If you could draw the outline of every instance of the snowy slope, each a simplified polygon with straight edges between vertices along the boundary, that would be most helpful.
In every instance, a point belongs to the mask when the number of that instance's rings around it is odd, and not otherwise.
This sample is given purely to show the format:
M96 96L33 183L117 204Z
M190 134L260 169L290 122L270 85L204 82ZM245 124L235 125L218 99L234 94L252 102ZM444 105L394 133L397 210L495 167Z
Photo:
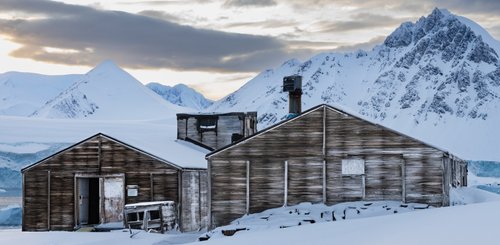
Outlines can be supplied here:
M282 92L282 76L298 74L303 76L303 111L321 103L327 103L430 143L449 150L463 158L478 160L500 160L500 130L496 129L500 122L500 45L480 26L465 18L456 16L445 10L435 9L429 16L420 18L416 23L405 22L386 38L385 42L370 51L359 51L351 53L322 53L303 63L297 60L289 60L277 68L264 71L247 83L237 91L214 103L207 111L241 111L258 110L260 129L283 120L288 112L288 95Z
M82 75L72 75L52 76L28 73L14 72L8 72L6 73L0 74L0 115L21 116L28 116L32 113L47 101L56 96L62 91L66 89L77 80L82 78Z
M173 104L194 109L200 111L213 104L213 101L207 99L200 93L184 84L178 84L172 87L156 83L150 83L145 85L166 100Z
M271 229L258 232L243 232L232 237L227 237L220 239L210 239L202 244L214 244L222 245L227 244L237 244L241 245L252 244L283 244L292 245L315 244L339 244L343 245L354 244L388 245L402 244L409 245L459 245L482 244L498 244L500 240L498 234L500 214L498 210L500 202L489 202L484 203L433 209L400 214L336 222L331 222L302 226L292 227L284 229Z
M90 118L99 120L120 119L145 119L160 118L166 115L171 115L181 111L186 111L186 109L172 104L166 101L150 90L129 74L110 61L105 61L100 64L74 83L68 88L60 93L34 112L30 116L34 117L49 118Z

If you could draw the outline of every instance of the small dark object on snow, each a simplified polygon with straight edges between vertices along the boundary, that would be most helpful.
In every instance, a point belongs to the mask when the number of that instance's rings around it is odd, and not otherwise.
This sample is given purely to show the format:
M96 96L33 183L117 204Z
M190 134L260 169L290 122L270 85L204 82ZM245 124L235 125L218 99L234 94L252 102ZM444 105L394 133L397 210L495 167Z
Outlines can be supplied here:
M405 204L401 204L400 207L407 208L409 206Z
M324 214L323 211L320 215L321 220L322 219Z
M360 215L360 210L356 209L358 215L359 213Z
M396 210L394 210L395 215L397 213L399 212Z
M233 236L236 232L246 230L246 228L238 228L236 229L226 230L222 230L222 234L225 236Z
M425 205L427 206L415 206L414 209L426 209L430 207L430 205Z
M305 219L307 220L303 220L303 222L310 222L308 223L312 224L316 223L316 221L312 219Z
M387 207L386 210L391 210L391 208L389 207Z
M304 215L309 215L310 213L311 212L308 212L304 213Z
M360 207L360 209L364 210L368 209L365 207Z
M343 215L342 219L345 220L346 218L346 211L344 208Z
M268 221L269 217L260 217L260 219L264 219L264 220Z
M206 235L204 236L200 237L199 236L198 241L206 241L210 239L210 236Z
M333 210L332 212L332 221L336 221L335 215Z
M373 204L374 203L365 203L362 205L367 206L369 206Z
M300 223L299 221L298 226L301 226L301 222Z
M281 229L291 227L293 226L281 226L279 228Z

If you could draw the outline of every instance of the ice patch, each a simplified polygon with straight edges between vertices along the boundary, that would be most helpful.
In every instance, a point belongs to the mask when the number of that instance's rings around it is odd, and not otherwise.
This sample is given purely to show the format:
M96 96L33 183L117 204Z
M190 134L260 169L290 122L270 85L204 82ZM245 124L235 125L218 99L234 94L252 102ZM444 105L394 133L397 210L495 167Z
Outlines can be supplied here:
M11 205L4 208L0 209L0 226L18 226L22 224L22 210L20 206L18 205Z

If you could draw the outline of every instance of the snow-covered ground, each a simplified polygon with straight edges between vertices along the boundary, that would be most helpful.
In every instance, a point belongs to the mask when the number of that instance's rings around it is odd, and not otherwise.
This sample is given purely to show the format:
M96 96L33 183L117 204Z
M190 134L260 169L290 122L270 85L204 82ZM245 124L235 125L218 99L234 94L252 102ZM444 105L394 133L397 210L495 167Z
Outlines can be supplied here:
M285 244L289 245L318 244L344 244L397 245L401 244L408 245L460 245L483 244L500 244L500 237L497 233L500 229L500 202L489 202L484 203L442 208L438 208L395 215L382 216L338 222L328 222L312 225L282 229L273 229L256 232L250 232L242 233L236 236L210 240L203 243L204 245L215 244L221 245L228 244L244 245L249 244Z
M207 241L198 243L197 240L201 233L182 233L151 234L141 231L131 239L128 230L108 232L22 232L18 229L0 230L0 244L104 244L109 245L118 244L122 245L131 244L176 244L194 242L190 244L286 244L292 245L315 244L380 244L387 245L396 244L459 245L482 244L500 244L500 238L496 235L500 227L500 196L474 188L468 187L453 191L453 198L458 198L465 203L480 203L441 208L426 208L428 205L414 204L403 205L398 202L359 202L343 203L331 206L305 203L295 206L272 209L256 214L248 215L236 220L229 226L217 228L211 233L212 237ZM233 236L222 236L222 230L238 229L245 228L245 230L236 232Z

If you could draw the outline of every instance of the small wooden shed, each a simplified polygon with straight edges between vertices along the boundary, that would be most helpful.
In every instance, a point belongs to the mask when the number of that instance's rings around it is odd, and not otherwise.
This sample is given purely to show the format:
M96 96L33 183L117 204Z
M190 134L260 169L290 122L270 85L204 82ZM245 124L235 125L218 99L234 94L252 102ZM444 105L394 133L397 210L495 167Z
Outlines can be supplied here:
M263 130L238 142L207 154L209 182L209 226L213 227L227 224L231 221L245 214L258 212L271 208L297 204L302 202L323 203L330 205L340 202L364 200L395 200L406 202L426 203L435 206L449 206L449 188L467 185L467 163L448 152L382 126L368 121L328 105L319 105L295 117Z
M191 164L179 164L153 154L141 148L140 144L133 146L110 136L100 133L88 138L23 169L23 202L22 231L73 230L83 226L114 222L123 222L123 209L126 204L151 201L173 201L177 204L178 216L177 222L181 231L194 231L207 227L207 174L204 156L208 151L195 145L189 146L183 144L192 144L172 141L164 152L180 155L184 154L186 159L198 154L203 162L198 168L193 168Z
M243 138L251 135L257 132L257 112L230 112L226 113L201 113L193 114L181 113L177 114L177 139L180 139L204 146L212 150L221 148Z

